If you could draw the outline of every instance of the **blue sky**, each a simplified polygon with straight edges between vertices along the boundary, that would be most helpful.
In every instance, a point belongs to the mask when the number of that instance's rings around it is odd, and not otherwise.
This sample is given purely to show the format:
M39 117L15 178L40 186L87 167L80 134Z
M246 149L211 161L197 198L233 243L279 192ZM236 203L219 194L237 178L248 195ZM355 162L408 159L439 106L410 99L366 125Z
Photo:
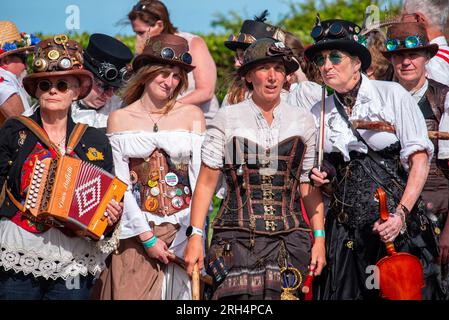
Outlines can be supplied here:
M76 20L70 19L73 10L71 6L76 6L74 10L79 10L79 32L99 32L112 35L121 34L132 34L131 26L116 26L117 22L126 17L127 13L138 0L0 0L0 20L10 20L16 23L20 31L31 33L36 32L42 32L46 34L55 34L67 32L66 20L76 24ZM238 11L243 18L251 18L265 9L269 9L270 13L269 20L275 22L288 11L288 2L300 0L165 0L164 2L169 10L172 22L182 31L207 33L213 31L220 32L221 30L214 30L210 25L215 13L227 13L231 10ZM70 12L66 13L68 7Z

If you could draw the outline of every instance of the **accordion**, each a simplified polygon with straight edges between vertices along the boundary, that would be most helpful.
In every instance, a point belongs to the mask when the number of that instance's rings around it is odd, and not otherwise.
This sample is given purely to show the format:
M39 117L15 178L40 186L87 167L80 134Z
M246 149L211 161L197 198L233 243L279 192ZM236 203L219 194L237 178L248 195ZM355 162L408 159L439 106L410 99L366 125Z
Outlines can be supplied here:
M25 200L25 212L31 215L39 221L50 221L54 224L73 230L78 236L86 236L97 240L102 238L108 224L107 219L104 215L108 202L113 199L120 202L127 188L126 184L106 171L90 163L71 157L63 156L57 159L48 158L38 161L34 165L31 182L29 186Z

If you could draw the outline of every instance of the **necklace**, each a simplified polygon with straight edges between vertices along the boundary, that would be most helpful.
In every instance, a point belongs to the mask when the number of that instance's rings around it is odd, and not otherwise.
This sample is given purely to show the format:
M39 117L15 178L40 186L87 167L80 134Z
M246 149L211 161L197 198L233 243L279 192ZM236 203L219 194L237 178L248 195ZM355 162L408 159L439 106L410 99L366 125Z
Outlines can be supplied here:
M55 143L55 144L61 152L63 154L65 154L65 145L66 135L64 135L62 139L59 142Z
M148 114L149 117L153 123L153 132L158 132L159 130L159 128L157 124L162 118L168 114L167 112L162 115L157 121L156 120L155 122L151 116L151 111L149 111ZM143 101L142 103L142 99L140 99L141 105L144 106Z

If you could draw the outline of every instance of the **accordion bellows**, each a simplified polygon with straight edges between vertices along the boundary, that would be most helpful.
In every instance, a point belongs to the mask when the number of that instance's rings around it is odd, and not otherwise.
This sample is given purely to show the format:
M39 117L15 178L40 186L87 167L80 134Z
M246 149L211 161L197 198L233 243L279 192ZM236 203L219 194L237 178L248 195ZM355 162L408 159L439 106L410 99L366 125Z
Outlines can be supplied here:
M113 199L120 202L127 187L125 183L99 167L79 159L64 156L58 159L47 158L36 162L34 166L32 179L25 200L25 210L38 220L46 221L51 220L61 222L62 226L70 229L80 236L87 236L97 240L102 238L107 226L107 219L104 215L107 204Z

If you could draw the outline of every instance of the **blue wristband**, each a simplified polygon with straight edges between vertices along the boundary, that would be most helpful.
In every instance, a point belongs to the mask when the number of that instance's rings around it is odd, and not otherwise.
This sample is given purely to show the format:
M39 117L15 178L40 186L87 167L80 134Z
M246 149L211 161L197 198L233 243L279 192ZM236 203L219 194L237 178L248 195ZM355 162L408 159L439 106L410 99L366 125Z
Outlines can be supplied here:
M316 237L325 237L325 231L321 229L318 229L313 231L313 236Z
M153 236L153 237L143 242L142 241L142 245L145 247L143 248L149 249L155 245L158 239L156 236Z

